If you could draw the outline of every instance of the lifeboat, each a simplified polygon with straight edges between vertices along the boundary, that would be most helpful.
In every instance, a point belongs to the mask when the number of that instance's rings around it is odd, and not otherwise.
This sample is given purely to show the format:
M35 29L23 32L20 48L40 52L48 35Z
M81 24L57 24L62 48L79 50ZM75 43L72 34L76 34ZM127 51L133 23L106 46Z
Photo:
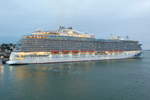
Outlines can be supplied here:
M63 49L62 54L69 54L71 52L68 50L64 50Z
M77 54L81 51L78 50L72 50L72 54Z
M54 54L59 54L59 51L57 50L52 50L51 53Z

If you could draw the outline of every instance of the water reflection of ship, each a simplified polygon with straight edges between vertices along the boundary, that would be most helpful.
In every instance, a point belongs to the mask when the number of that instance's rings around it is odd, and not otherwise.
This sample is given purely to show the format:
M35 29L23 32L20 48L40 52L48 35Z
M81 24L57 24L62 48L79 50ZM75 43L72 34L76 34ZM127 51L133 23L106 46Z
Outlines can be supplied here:
M90 70L92 67L96 62L77 62L73 63L65 63L61 64L63 63L58 64L54 64L50 65L51 64L46 64L40 65L40 64L36 66L37 68L37 70L41 70L46 71L57 73L64 73L62 74L66 73L69 73L79 71L90 71Z
M22 89L22 91L25 91L26 89L22 87L24 87L28 86L28 82L32 83L33 84L31 88L35 88L34 89L30 91L34 92L41 91L41 92L45 91L49 88L56 88L56 86L61 84L61 82L62 82L64 87L68 88L69 87L78 87L79 83L81 86L82 82L84 84L83 87L84 87L86 83L85 84L83 80L79 80L78 77L79 75L77 74L81 74L84 72L89 72L91 69L96 63L97 62L77 62L75 63L69 63L51 64L39 64L27 65L11 66L7 66L10 68L9 71L9 72L13 78L13 82L15 82L16 86ZM66 79L71 79L71 81L62 81L65 80ZM72 80L73 78L75 80Z
M4 67L1 63L0 66L0 74L4 72Z
M52 75L60 75L72 73L75 73L84 72L82 71L86 72L90 71L90 70L94 64L98 63L96 62L78 62L74 63L68 63L52 64L41 64L25 65L14 66L10 66L8 67L12 68L16 70L13 70L14 74L17 79L22 79L35 76L36 78L41 77L46 77L46 76L48 73Z

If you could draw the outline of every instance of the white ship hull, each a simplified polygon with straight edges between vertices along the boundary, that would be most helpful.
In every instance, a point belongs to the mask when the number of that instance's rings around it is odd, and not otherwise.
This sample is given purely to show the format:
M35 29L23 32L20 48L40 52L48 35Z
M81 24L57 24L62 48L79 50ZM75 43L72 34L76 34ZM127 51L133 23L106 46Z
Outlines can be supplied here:
M141 51L125 51L121 53L116 53L105 55L97 55L93 54L87 55L75 55L77 56L69 55L61 55L53 56L53 57L50 55L46 57L27 57L23 59L19 60L17 60L12 57L11 56L9 62L8 60L7 63L8 64L33 64L48 63L66 62L71 62L86 61L104 60L115 59L122 59L133 58L139 56L141 53ZM16 53L12 53L11 55L12 56Z

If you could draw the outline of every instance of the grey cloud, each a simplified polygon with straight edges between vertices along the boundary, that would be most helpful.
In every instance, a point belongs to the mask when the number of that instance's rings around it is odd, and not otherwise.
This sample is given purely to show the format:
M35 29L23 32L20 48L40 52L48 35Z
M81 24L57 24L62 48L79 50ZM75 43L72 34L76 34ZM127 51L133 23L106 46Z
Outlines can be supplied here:
M21 36L40 28L47 30L52 29L56 29L59 25L72 26L79 30L91 33L94 33L98 38L102 38L108 36L110 35L108 34L115 34L124 36L129 35L131 38L142 41L143 45L144 43L144 48L149 48L150 49L148 42L149 40L148 36L149 36L150 15L149 11L150 7L150 3L149 0L94 0L4 0L6 1L1 1L0 6L0 17L1 15L0 22L0 42L10 41L17 40Z

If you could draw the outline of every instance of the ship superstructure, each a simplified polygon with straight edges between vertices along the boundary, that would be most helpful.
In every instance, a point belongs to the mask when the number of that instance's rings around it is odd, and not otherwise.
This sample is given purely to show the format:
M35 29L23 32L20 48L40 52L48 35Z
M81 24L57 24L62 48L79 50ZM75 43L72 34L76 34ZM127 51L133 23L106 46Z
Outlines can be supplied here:
M10 59L7 63L10 64L19 64L40 63L45 63L60 62L81 61L101 60L110 59L119 59L132 58L140 55L141 53L141 45L138 41L128 40L123 40L119 38L107 39L96 39L94 35L92 35L85 33L79 32L75 30L71 27L67 28L61 27L58 30L54 31L38 31L34 32L30 35L25 36L20 40L15 49L11 54Z

